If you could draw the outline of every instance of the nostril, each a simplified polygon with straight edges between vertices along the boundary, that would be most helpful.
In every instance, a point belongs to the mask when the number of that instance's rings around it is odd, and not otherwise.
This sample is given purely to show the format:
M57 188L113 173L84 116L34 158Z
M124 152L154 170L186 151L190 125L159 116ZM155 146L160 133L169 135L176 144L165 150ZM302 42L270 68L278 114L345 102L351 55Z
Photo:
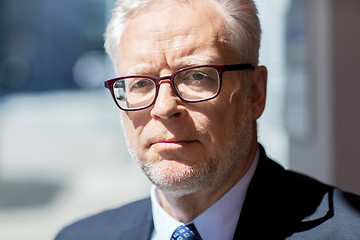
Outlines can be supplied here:
M178 117L182 114L179 112L177 112L173 114L174 117Z

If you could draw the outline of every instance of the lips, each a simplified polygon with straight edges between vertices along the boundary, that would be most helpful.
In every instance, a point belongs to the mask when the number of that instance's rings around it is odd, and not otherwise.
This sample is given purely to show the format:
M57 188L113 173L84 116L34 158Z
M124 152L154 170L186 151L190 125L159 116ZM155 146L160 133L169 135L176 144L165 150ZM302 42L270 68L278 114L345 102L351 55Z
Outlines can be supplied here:
M157 141L150 144L150 148L153 145L159 144L163 144L166 145L166 144L170 145L174 144L174 145L178 144L179 145L191 143L195 142L197 142L193 140L191 141L172 140L160 140L162 141Z
M154 147L160 150L174 150L185 147L192 144L200 142L196 140L175 140L171 139L173 140L161 140L152 142L149 146L149 148Z

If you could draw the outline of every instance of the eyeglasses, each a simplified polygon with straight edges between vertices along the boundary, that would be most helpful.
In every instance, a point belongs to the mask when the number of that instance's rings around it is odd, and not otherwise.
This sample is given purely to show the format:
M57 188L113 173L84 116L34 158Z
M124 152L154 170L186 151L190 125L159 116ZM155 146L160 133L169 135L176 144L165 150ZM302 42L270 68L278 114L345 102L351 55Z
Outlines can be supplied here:
M255 68L250 64L231 64L229 65L201 65L180 69L171 75L160 77L154 77L135 75L137 76L128 76L115 78L104 82L105 87L109 89L115 102L119 108L125 111L132 111L144 109L149 107L155 103L161 83L169 81L173 90L179 98L183 101L192 103L206 101L214 98L219 94L221 87L223 73L226 71L249 70Z

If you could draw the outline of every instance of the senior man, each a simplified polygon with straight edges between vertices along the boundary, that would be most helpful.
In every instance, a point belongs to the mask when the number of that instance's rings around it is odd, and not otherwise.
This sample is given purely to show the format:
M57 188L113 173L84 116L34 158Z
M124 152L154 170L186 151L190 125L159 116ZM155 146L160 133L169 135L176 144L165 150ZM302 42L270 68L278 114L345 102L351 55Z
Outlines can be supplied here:
M264 149L258 144L256 121L261 115L265 107L267 71L264 66L258 66L258 54L261 32L256 8L252 0L119 0L116 4L106 35L106 49L114 64L115 71L119 77L105 82L122 114L123 125L130 152L153 185L150 198L116 209L107 211L80 221L65 228L58 236L57 240L120 239L202 239L206 240L253 239L360 239L359 197L341 191L312 179L284 169L266 157Z

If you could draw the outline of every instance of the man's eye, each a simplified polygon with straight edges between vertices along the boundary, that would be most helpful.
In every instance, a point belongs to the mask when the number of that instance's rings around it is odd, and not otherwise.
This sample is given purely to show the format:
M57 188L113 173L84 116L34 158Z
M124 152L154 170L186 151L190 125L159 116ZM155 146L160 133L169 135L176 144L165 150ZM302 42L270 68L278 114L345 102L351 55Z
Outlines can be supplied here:
M147 86L148 84L148 82L144 80L142 80L137 82L132 86L136 88L141 88Z
M207 76L205 74L199 72L191 74L191 77L195 80L201 80L205 78Z
M128 85L129 87L127 88L129 92L143 92L150 91L154 86L150 80L146 79L130 79Z

